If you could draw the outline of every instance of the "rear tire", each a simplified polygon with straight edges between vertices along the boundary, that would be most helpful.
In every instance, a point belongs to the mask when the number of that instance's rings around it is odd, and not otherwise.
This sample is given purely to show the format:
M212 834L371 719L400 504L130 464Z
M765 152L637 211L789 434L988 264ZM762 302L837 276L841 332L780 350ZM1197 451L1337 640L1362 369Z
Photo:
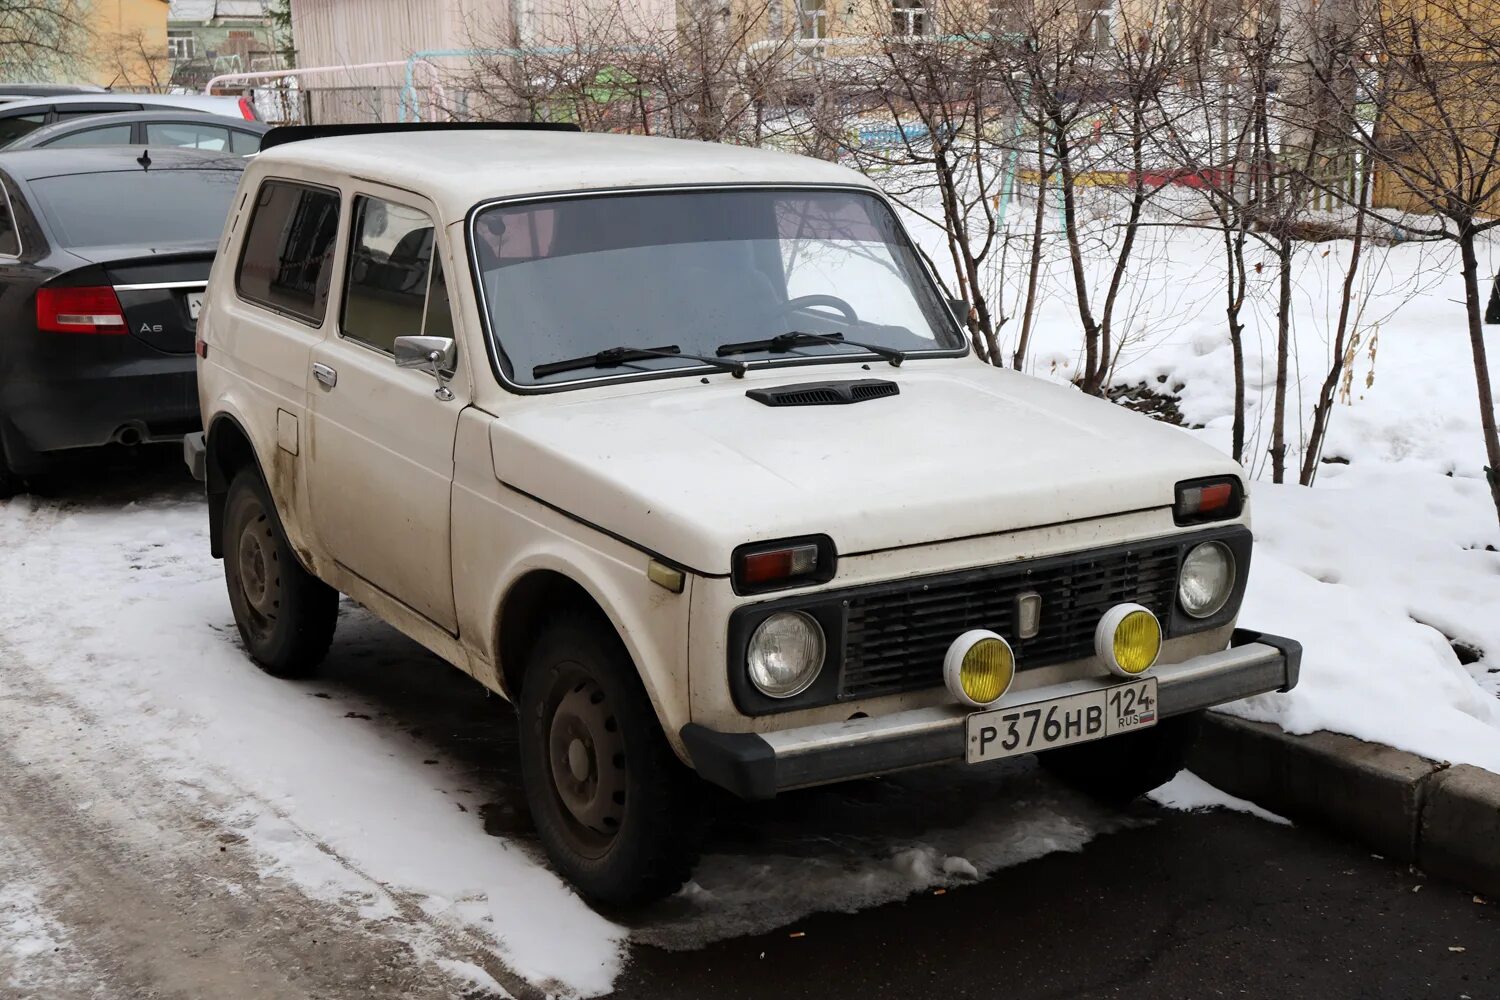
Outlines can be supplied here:
M9 460L6 438L4 418L0 416L0 500L8 499L27 492L28 488L24 478L14 471Z
M306 571L292 553L265 487L255 469L242 469L231 482L224 509L224 565L226 582L237 628L249 654L263 670L274 676L290 679L309 675L323 658L331 643L337 619L338 593Z
M591 616L566 612L545 626L530 654L520 699L520 751L524 788L538 834L553 864L590 902L617 907L637 906L675 892L690 876L701 844L702 826L697 817L698 782L671 750L629 655L611 628Z
M1169 781L1184 768L1201 726L1202 711L1164 719L1149 729L1079 745L1052 750L1038 755L1040 765L1068 785L1100 801L1117 806L1124 805Z
M6 500L26 492L26 484L21 478L11 471L2 450L0 452L0 500Z

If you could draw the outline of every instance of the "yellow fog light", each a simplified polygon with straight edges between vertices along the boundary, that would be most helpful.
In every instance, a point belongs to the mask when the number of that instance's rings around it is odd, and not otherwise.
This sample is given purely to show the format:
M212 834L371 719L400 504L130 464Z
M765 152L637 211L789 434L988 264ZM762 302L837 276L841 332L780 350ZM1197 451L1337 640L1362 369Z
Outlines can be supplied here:
M1133 677L1144 673L1154 664L1160 652L1162 641L1161 626L1152 612L1138 604L1120 604L1104 614L1096 630L1095 645L1097 655L1117 675Z
M944 680L949 691L957 700L973 707L984 707L994 704L1006 693L1014 678L1015 668L1014 655L1008 643L996 633L986 630L971 630L962 634L950 646L944 658Z

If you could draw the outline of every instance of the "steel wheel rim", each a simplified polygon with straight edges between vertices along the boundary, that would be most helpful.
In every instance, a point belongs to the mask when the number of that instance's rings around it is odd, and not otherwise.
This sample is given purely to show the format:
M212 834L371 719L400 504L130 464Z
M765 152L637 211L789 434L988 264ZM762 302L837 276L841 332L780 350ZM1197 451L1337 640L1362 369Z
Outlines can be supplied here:
M239 533L235 549L235 582L248 623L258 634L269 629L279 610L280 579L276 564L278 560L272 530L263 508L257 500L247 503L247 515Z
M546 741L549 772L562 817L570 835L583 853L597 857L607 851L624 822L626 799L625 743L603 689L589 677L575 677L554 703L549 715Z

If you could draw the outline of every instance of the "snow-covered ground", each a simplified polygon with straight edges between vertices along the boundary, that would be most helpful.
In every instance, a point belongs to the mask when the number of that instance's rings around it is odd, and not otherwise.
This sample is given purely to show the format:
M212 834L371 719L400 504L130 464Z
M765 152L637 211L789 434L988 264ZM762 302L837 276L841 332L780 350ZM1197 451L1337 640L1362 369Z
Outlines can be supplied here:
M160 486L141 499L46 500L27 496L0 505L0 661L0 775L13 765L59 789L64 809L97 817L107 800L128 813L145 800L172 814L151 820L151 837L173 838L170 828L203 827L202 836L248 855L245 872L197 874L237 899L261 884L286 884L351 925L377 927L458 984L502 995L504 973L562 995L607 993L633 943L681 950L781 926L816 911L852 911L979 878L1051 851L1080 851L1092 838L1151 818L1106 810L1058 787L1026 760L983 769L954 767L790 795L765 806L718 802L719 828L691 883L677 896L621 925L590 910L544 864L519 792L510 711L469 680L347 602L333 652L318 679L279 682L253 668L239 646L217 561L207 555L206 507L189 484ZM49 873L34 859L8 864L0 852L0 984L88 982L87 953L70 946L67 920L49 911ZM1244 805L1185 777L1160 793L1164 806L1189 809ZM0 808L0 843L10 833Z

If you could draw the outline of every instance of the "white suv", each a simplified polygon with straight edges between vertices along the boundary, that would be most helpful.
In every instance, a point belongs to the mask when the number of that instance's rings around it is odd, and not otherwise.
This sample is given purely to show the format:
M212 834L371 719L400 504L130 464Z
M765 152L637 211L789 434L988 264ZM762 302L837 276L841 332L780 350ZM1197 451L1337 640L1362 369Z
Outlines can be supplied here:
M695 796L705 779L747 797L944 761L982 762L1035 751L1056 773L1099 796L1128 800L1177 772L1202 708L1296 683L1299 646L1234 628L1251 556L1243 480L1237 465L1183 433L1074 390L980 363L888 201L865 177L826 162L723 145L547 129L370 126L274 130L243 176L197 329L203 434L187 440L187 461L207 484L213 553L224 558L230 602L249 655L278 677L309 672L330 646L340 591L518 706L523 777L536 826L553 862L591 899L620 905L671 892L691 873L700 825Z

